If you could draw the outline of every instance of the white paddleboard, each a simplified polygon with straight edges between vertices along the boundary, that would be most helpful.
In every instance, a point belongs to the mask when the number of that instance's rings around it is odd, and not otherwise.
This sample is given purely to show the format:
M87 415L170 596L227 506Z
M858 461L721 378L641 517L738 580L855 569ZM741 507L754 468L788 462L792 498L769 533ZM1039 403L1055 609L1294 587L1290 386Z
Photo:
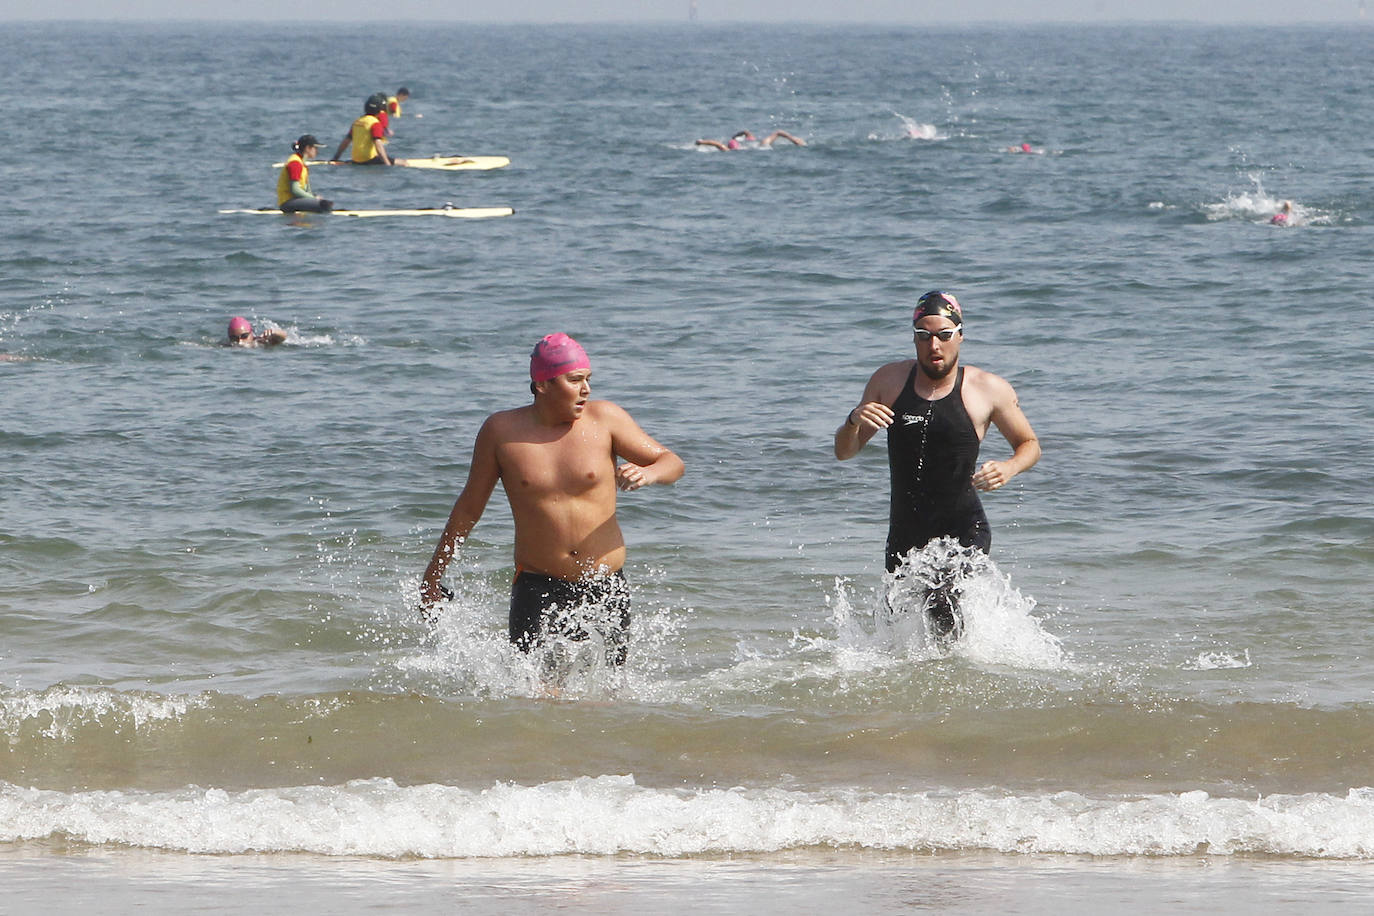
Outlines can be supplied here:
M471 156L451 155L422 158L405 158L400 165L409 168L431 169L455 171L468 170L487 170L503 168L510 164L509 158L502 156ZM334 165L353 165L351 161L332 162L328 160L312 160L307 163L312 167ZM273 163L273 168L280 168L284 166L284 162Z
M514 212L513 208L506 207L466 208L447 207L441 208L355 210L337 209L322 214L311 211L292 214L285 214L280 209L274 208L244 209L222 209L217 212L223 214L253 214L343 216L348 217L409 216L441 216L454 218L477 219L511 216Z

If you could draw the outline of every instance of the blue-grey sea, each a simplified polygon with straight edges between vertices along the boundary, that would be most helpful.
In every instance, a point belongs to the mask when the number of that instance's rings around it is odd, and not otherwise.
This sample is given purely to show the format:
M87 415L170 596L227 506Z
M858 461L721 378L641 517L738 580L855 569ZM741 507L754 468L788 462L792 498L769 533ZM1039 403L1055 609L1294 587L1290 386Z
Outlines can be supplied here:
M1355 21L1339 27L1061 26L913 27L11 24L0 30L0 73L13 98L0 229L0 908L16 912L461 910L465 912L1162 912L1320 911L1365 903L1374 873L1374 396L1371 245L1374 220L1374 29ZM513 524L500 490L446 579L456 594L431 629L415 611L417 587L488 413L526 403L529 348L551 331L572 333L592 354L594 396L617 401L688 466L679 484L621 495L635 617L626 670L580 669L556 698L505 638ZM986 499L994 551L966 591L966 635L947 650L883 607L888 472L881 437L852 462L835 462L830 439L877 365L910 356L913 301L933 287L958 295L968 324L961 359L1010 380L1044 447L1040 464ZM510 167L482 173L316 166L314 189L350 208L513 206L508 219L288 217L217 212L273 204L277 163L307 131L330 153L373 91L412 90L390 146L395 156L508 155ZM289 334L272 350L220 347L231 315ZM807 143L719 153L694 140L787 130ZM1289 226L1269 223L1285 199L1294 205ZM994 429L983 458L1010 453Z

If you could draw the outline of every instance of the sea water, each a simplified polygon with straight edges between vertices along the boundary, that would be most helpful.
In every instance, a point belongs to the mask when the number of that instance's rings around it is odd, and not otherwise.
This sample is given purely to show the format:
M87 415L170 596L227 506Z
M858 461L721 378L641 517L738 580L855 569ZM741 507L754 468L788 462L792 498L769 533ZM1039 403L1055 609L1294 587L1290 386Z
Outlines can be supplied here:
M0 872L15 910L154 907L174 911L462 905L473 911L860 907L867 912L1103 909L1245 912L1295 900L1307 910L1362 900L1374 851L1374 699L1369 671L1374 413L1369 252L1374 67L1369 29L1134 26L939 29L724 26L305 26L322 53L302 55L298 26L10 24L0 38L6 84L24 95L0 204L0 449ZM526 402L528 349L553 330L574 334L592 354L594 396L616 400L688 465L679 484L621 495L636 619L625 671L581 670L551 699L535 667L505 640L513 529L499 491L447 577L456 594L431 628L415 611L418 580L467 471L476 430L487 413ZM909 310L932 287L953 291L967 307L962 359L1008 378L1045 449L1039 465L984 501L995 533L991 559L965 588L966 634L945 648L914 617L890 614L882 564L888 488L881 436L852 462L835 462L830 438L878 364L910 357ZM511 167L481 174L315 167L314 189L346 207L510 206L513 218L481 221L218 215L274 203L275 169L298 134L315 133L327 156L373 91L411 88L393 154L507 154ZM218 346L232 314L288 331L281 348L236 352ZM695 146L740 131L788 130L808 143L725 153ZM1295 204L1292 226L1269 225L1283 199ZM994 428L983 457L1009 454Z

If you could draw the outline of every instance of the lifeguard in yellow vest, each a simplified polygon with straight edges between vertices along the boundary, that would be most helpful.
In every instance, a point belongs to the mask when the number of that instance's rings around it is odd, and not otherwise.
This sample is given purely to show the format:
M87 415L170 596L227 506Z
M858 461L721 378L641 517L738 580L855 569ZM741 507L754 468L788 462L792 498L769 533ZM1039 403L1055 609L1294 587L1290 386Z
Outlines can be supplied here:
M310 187L308 161L318 155L318 140L312 135L308 134L300 137L293 145L293 154L285 161L277 182L277 206L284 212L328 212L333 209L334 202L316 196Z
M339 162L345 150L352 146L351 163L356 164L379 164L384 165L403 164L403 161L393 160L389 157L386 150L385 127L377 115L383 110L385 102L374 95L366 101L364 115L354 121L350 129L341 142L331 161Z

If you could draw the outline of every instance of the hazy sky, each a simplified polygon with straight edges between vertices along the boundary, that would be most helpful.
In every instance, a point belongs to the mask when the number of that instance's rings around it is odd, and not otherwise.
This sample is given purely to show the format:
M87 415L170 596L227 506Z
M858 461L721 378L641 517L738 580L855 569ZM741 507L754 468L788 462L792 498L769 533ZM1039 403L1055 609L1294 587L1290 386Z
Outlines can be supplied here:
M1374 6L1374 0L1074 0L852 0L696 0L701 22L842 22L941 23L979 21L1084 21L1163 20L1265 23L1360 21L1363 6ZM312 3L290 3L280 0L39 0L0 0L0 20L96 19L313 20L317 21L400 20L516 22L637 22L686 20L690 0L505 0L484 6L459 0L328 0Z

